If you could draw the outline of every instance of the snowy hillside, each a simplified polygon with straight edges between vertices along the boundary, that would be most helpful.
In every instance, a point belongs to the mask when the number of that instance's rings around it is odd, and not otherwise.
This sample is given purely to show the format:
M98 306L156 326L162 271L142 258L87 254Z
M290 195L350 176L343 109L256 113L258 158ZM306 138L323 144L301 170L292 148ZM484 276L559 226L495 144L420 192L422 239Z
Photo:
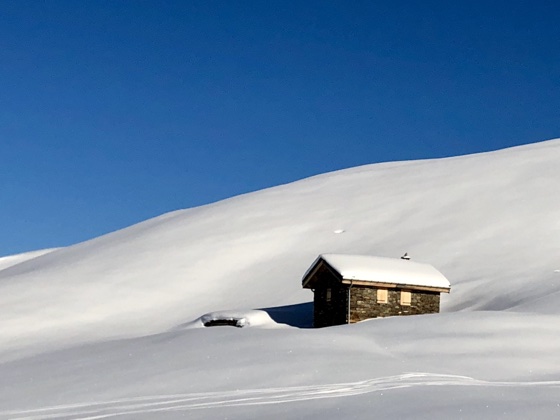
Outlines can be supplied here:
M157 418L369 418L373 410L383 418L556 418L560 413L560 252L560 139L489 153L445 159L377 164L326 174L200 207L171 213L71 247L0 258L0 419ZM301 289L301 276L320 253L350 253L397 257L407 251L415 261L433 264L452 282L451 294L442 296L442 314L373 320L359 324L317 330L296 328L308 324L312 292ZM266 309L280 325L254 311L262 328L201 327L195 320L211 311Z
M20 254L2 257L0 257L0 271L7 268L37 257L43 255L44 255L57 249L56 247L52 249L47 249L35 251L32 251Z

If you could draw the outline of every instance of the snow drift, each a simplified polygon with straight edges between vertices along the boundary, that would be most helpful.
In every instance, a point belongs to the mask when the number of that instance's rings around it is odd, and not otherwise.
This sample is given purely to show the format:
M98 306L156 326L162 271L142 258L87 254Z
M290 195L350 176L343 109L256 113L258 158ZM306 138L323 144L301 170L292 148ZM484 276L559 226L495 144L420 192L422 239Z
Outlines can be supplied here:
M35 410L32 418L47 418L47 407L62 406L55 418L143 418L183 416L183 410L201 409L190 418L206 418L203 408L227 407L212 413L233 418L259 418L269 414L270 403L297 401L280 394L329 396L327 385L345 382L366 381L368 389L393 389L403 377L406 383L384 402L364 392L349 406L335 399L318 404L284 405L282 417L339 418L336 413L367 419L374 403L379 414L401 418L422 418L422 409L406 414L406 407L425 407L425 418L453 418L464 408L463 417L494 418L503 411L522 418L532 412L546 418L558 412L556 383L560 378L559 354L560 242L560 191L560 139L488 153L444 159L377 164L326 174L200 207L171 213L89 241L36 256L16 258L18 263L0 266L0 369L1 403L10 408L0 413L0 418L25 418L24 410ZM286 308L311 301L311 292L301 289L300 278L320 253L340 253L397 257L407 251L415 261L431 263L452 282L452 294L442 296L442 315L380 320L322 330L230 328L192 329L177 328L206 314L225 308ZM445 388L443 407L436 394L406 384L421 379L401 376L413 371L426 373L430 385L443 379L433 373L472 378L443 380L459 382L458 388ZM197 392L213 392L217 380L221 393L214 405L171 403L172 398L158 406L154 398L183 393L188 401ZM254 389L251 398L271 393L259 409L224 402L238 399L229 389ZM474 381L483 387L468 394L458 390ZM220 360L219 350L236 359L235 368ZM497 388L479 381L522 384ZM395 402L398 395L407 397L410 405ZM65 407L80 403L84 413ZM535 401L520 409L515 401ZM24 396L33 394L32 408ZM367 381L380 377L394 378L376 382ZM132 403L133 398L145 398L144 403ZM483 411L490 398L492 409Z

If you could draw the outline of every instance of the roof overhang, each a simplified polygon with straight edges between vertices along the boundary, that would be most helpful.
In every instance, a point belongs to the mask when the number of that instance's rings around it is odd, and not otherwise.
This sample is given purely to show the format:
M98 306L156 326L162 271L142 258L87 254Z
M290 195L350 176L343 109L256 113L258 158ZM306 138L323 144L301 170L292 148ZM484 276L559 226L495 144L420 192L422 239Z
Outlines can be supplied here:
M390 289L394 288L403 289L413 290L428 291L444 293L449 293L451 288L446 288L412 285L408 284L392 283L376 282L359 280L349 279L343 279L342 284L361 286Z
M450 282L438 271L428 264L418 263L381 257L361 256L334 254L323 254L318 256L302 278L302 288L314 289L317 281L317 272L323 268L327 269L333 277L343 284L379 288L416 290L443 293L450 293ZM406 281L400 282L404 274ZM363 270L364 262L367 269ZM361 278L363 273L365 278ZM333 260L331 265L330 260Z
M312 280L313 280L317 271L323 267L327 269L334 277L340 281L343 280L341 275L320 256L314 261L314 262L304 275L302 279L302 287L310 289L314 288L315 284Z

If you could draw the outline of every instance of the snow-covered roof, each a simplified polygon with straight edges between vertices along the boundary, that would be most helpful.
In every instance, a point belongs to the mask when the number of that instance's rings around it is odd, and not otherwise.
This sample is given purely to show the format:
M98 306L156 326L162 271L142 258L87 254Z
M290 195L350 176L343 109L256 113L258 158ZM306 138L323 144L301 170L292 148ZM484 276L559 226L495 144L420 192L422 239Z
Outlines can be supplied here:
M323 260L330 266L340 274L343 280L357 280L370 282L427 287L450 289L450 284L446 277L431 265L403 259L361 255L329 254L321 254L305 275L304 279L307 277L317 264L318 261Z

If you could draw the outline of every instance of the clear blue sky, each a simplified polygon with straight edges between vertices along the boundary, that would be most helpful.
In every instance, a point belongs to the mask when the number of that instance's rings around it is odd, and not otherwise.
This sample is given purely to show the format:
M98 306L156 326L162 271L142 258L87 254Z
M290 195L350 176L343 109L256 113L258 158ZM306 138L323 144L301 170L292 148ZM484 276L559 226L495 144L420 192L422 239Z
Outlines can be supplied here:
M375 162L451 156L535 142L560 136L560 7L557 1L235 1L6 1L0 3L0 255L76 243L175 209L191 207L333 170Z

